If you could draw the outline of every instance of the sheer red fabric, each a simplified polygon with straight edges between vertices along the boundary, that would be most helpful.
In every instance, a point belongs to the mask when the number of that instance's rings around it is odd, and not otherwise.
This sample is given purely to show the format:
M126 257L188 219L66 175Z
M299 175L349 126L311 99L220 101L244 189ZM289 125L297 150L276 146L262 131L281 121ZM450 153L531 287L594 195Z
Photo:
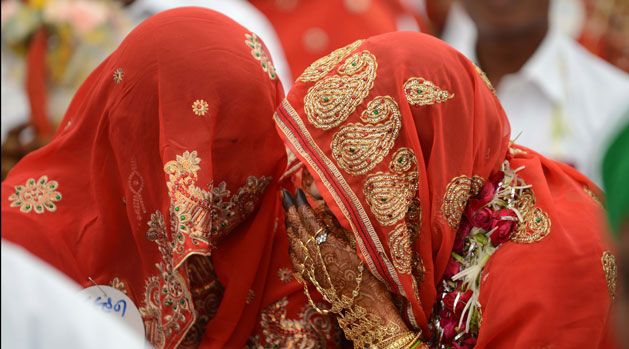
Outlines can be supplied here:
M228 18L208 10L189 8L165 12L150 18L129 34L120 47L91 74L77 93L54 139L45 147L28 155L12 170L2 186L2 237L23 246L86 287L92 285L89 279L123 289L141 311L148 338L156 347L195 346L202 342L203 347L243 347L257 322L274 247L279 210L278 181L286 166L286 152L272 122L272 114L284 95L267 52L259 38Z
M503 110L486 78L473 63L437 39L417 33L390 33L359 41L338 50L314 63L300 76L275 116L280 133L291 149L308 169L324 199L345 228L353 230L357 243L357 251L371 272L399 297L401 312L410 326L422 330L424 340L436 342L429 326L434 305L439 301L437 291L452 252L462 213L477 184L483 182L508 159L514 169L525 167L518 173L532 188L533 202L541 218L520 233L531 239L525 243L513 239L499 247L483 271L480 292L482 318L477 348L536 348L609 347L607 322L611 301L608 291L613 289L613 271L605 266L603 211L593 198L598 189L582 175L566 166L547 159L531 150L509 145L510 127Z

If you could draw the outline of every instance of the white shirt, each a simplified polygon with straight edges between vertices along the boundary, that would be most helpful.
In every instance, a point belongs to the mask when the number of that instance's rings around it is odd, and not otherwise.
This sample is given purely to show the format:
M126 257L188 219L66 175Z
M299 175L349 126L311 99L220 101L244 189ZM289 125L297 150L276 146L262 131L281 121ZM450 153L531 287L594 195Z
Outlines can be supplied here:
M79 296L79 287L59 272L16 245L2 241L1 246L1 347L13 349L62 349L93 349L118 348L139 349L151 347L145 341L120 322L100 311Z
M285 55L279 39L270 21L259 11L252 5L246 1L242 0L222 0L218 1L198 0L136 0L133 4L129 6L129 10L133 16L140 20L144 19L159 12L179 7L194 6L208 8L223 14L229 17L244 27L253 32L260 37L268 49L277 72L285 91L288 91L292 85L293 81Z
M512 137L517 137L517 143L531 148L551 158L569 163L596 182L601 183L600 168L601 156L629 108L629 76L625 73L590 53L569 37L555 29L551 29L540 46L519 72L505 76L496 88L498 96L511 123ZM468 30L459 32L471 22L469 18L457 21L459 29L446 31L449 43L473 61L477 62L475 49L476 33ZM463 15L467 16L462 8L457 8Z

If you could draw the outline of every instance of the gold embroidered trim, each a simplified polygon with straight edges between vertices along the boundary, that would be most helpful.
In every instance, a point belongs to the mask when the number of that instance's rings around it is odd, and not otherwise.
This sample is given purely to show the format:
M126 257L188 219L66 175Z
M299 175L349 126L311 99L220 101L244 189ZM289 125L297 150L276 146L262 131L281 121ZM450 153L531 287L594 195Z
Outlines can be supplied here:
M15 193L9 196L10 207L19 207L21 212L26 213L34 212L38 214L43 214L46 210L50 212L54 212L58 209L55 203L62 199L61 193L57 190L59 185L57 181L51 180L49 181L47 176L45 175L40 177L37 181L33 178L29 178L24 185L18 185L14 187Z
M416 158L414 153L408 148L399 148L393 156L389 168L395 173L387 173L379 172L368 176L363 187L365 198L371 209L371 211L381 225L388 226L394 224L405 216L414 197L418 188L418 174L416 168Z
M192 105L192 110L195 115L199 116L203 116L207 113L209 105L208 104L205 100L201 99L197 100L195 100Z
M617 272L616 257L608 251L604 251L602 255L601 260L603 269L605 276L608 289L609 295L612 300L612 302L615 301L616 293Z
M420 77L412 77L405 82L404 87L407 100L411 105L420 105L418 106L432 105L436 103L442 103L454 97L454 94L440 88L432 82Z
M474 176L470 178L464 175L453 178L447 186L445 191L444 198L441 208L442 215L446 218L448 225L455 230L458 226L465 208L470 197L477 195L482 187L484 182L482 178L478 176Z
M401 115L396 102L388 96L374 98L363 112L361 118L366 124L357 123L344 126L334 135L331 145L332 154L341 168L353 175L362 175L373 169L389 152L397 138L401 125Z
M532 243L539 242L549 234L551 226L551 221L547 213L541 209L535 206L536 200L534 193L530 187L523 190L523 191L515 202L515 207L518 211L521 218L517 226L516 230L512 233L511 240L518 243Z
M406 274L411 273L413 265L413 256L411 236L407 227L406 224L399 224L394 230L389 233L389 245L391 253L392 261L395 267L400 273Z
M480 77L481 79L493 94L496 95L496 91L491 82L485 73L478 65L474 64L475 69Z
M113 82L114 80L115 84L119 84L123 81L124 73L123 69L121 68L117 68L113 73Z
M358 40L344 47L338 49L319 59L306 68L297 81L304 82L312 82L317 81L329 73L329 72L352 52L358 48L362 44L363 40Z
M583 187L583 191L595 201L600 207L604 207L601 199L588 187L584 185Z
M183 276L173 267L172 256L174 245L168 238L164 218L159 210L151 215L146 234L147 239L156 243L163 259L156 266L160 272L156 275L149 277L145 283L145 291L144 304L139 310L143 318L148 340L157 348L164 347L168 338L181 333L182 329L187 325L187 318L192 316L191 296L187 289Z
M319 81L309 89L304 99L304 110L309 120L315 127L326 130L337 126L346 120L348 116L354 112L357 106L361 104L373 86L376 76L377 62L375 56L366 50L351 56L337 69L338 75L329 76Z
M275 80L277 77L277 73L272 61L269 56L264 49L262 44L258 37L253 33L245 33L245 42L251 49L251 53L254 58L260 62L262 68L269 76L270 80Z

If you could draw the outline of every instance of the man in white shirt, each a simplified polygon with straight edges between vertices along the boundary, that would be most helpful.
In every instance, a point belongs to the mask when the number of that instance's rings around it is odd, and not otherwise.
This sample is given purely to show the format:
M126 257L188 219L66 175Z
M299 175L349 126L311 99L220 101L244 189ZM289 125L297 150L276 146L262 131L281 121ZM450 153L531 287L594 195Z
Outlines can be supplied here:
M620 124L624 114L629 110L629 76L588 52L565 34L549 26L549 12L550 0L518 0L508 1L486 0L463 0L464 10L458 9L459 25L468 12L476 28L475 32L446 30L448 42L478 64L485 71L497 90L497 94L511 122L512 136L517 137L517 143L530 147L551 158L570 164L600 184L600 159L609 139Z

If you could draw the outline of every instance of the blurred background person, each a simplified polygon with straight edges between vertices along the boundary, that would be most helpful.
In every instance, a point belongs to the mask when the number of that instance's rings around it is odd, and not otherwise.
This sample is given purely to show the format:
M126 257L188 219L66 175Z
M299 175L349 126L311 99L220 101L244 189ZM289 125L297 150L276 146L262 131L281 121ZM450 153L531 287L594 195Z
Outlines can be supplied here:
M522 0L506 1L484 0L462 0L464 13L468 13L476 29L472 32L459 30L449 32L447 38L452 45L478 64L483 69L494 86L512 124L513 138L518 137L518 143L537 149L545 155L572 165L600 184L600 155L607 145L610 135L616 130L625 111L629 109L629 79L627 74L590 53L563 31L550 24L550 0Z

